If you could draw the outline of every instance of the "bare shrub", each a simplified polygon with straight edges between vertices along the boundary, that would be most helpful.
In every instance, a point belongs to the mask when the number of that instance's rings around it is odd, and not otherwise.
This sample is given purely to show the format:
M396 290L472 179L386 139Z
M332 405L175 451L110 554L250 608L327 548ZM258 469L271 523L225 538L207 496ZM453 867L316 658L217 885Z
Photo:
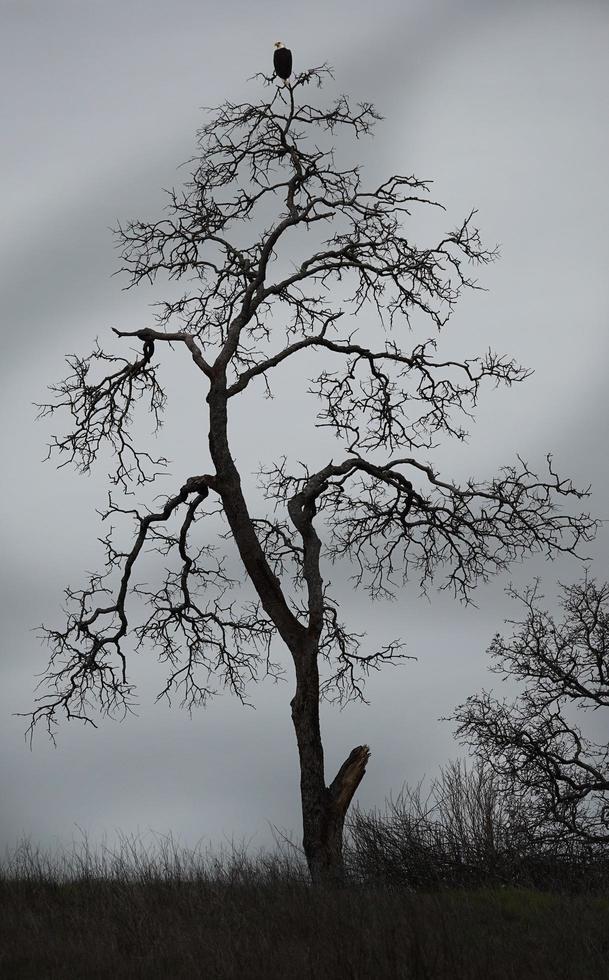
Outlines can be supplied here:
M484 762L476 760L469 766L463 761L452 762L442 769L425 796L421 783L413 788L405 786L396 799L386 800L385 809L364 812L357 806L348 823L347 863L352 880L362 883L380 883L417 890L442 886L459 887L486 884L509 884L568 890L596 890L606 888L609 883L609 860L604 853L585 844L575 837L549 842L540 835L527 799L514 794L509 786Z

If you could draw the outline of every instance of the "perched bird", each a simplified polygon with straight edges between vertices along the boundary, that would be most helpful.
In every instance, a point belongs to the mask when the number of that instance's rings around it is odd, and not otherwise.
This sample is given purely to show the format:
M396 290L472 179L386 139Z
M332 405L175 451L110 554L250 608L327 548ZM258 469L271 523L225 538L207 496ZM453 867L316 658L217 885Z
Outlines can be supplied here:
M283 79L285 85L288 85L288 80L292 72L292 53L281 41L275 42L275 48L273 60L275 73L279 78Z

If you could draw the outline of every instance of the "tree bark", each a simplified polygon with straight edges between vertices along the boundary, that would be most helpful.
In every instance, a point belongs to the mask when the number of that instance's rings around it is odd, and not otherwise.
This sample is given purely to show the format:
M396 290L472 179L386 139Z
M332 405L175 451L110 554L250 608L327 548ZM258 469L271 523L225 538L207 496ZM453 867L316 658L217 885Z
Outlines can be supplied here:
M340 885L344 882L343 837L344 820L353 796L363 777L370 754L369 748L365 745L354 748L329 787L325 786L324 759L319 719L319 681L317 659L317 650L309 650L296 662L297 684L296 693L291 703L292 716L299 752L301 797L303 824L303 846L313 885Z

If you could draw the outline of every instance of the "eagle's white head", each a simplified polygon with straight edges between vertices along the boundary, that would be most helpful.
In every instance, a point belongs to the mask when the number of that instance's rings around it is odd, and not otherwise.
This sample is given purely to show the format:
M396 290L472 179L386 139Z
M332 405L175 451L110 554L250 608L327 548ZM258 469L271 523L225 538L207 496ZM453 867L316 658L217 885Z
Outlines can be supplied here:
M274 47L277 49L284 48L285 46L283 42L279 41L277 41L276 43L275 41Z

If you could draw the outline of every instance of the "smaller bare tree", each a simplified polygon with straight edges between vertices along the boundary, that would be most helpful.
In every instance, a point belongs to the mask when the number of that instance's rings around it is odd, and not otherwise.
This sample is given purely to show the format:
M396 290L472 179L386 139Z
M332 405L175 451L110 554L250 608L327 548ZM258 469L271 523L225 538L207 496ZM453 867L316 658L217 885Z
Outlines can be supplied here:
M609 586L586 576L579 583L561 587L562 622L558 622L543 606L538 580L521 594L511 587L509 593L523 604L526 614L522 621L507 620L515 629L508 640L497 633L490 646L493 672L524 682L524 688L514 702L499 701L486 691L470 697L457 708L453 717L458 723L457 735L499 774L517 797L528 800L538 833L544 838L562 838L606 844L609 839L609 745L605 739L599 743L584 735L579 723L583 713L609 707Z

